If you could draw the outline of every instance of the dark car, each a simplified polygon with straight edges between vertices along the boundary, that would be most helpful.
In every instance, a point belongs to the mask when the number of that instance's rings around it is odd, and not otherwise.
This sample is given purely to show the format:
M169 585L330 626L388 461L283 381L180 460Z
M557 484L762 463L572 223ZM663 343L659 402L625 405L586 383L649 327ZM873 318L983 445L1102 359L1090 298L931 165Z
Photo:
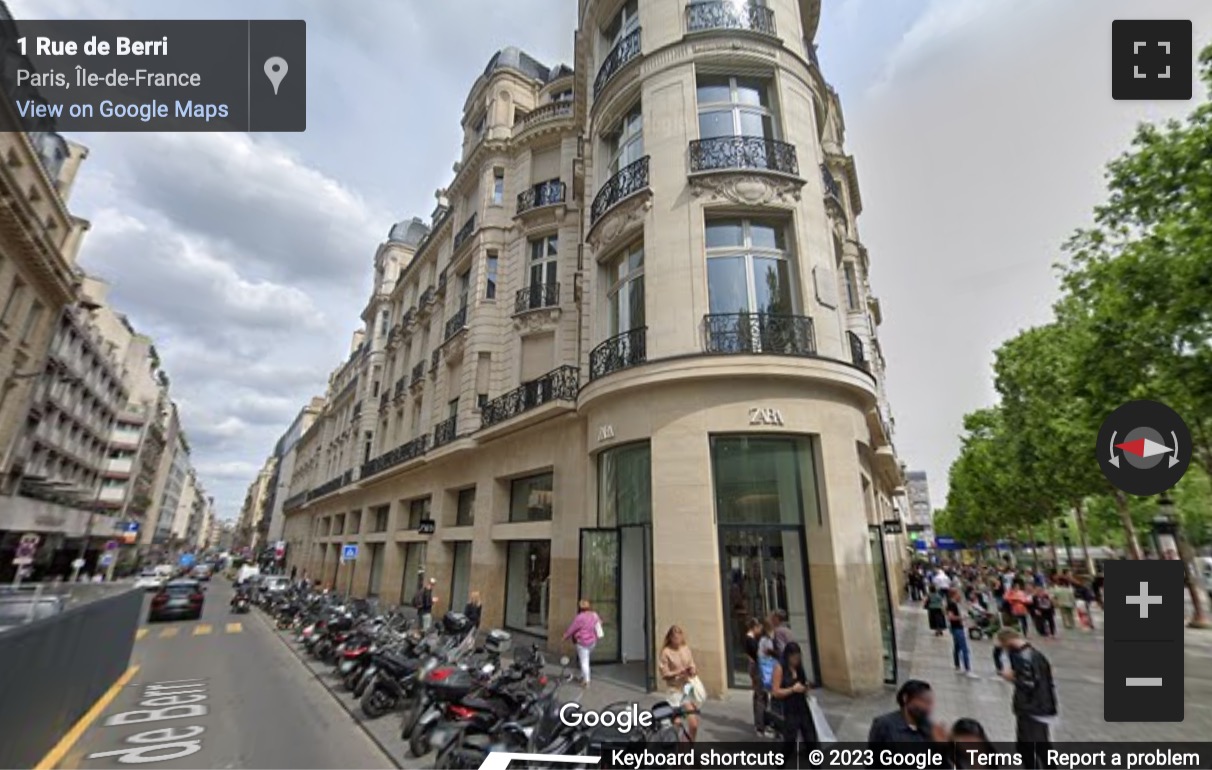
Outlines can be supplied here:
M149 623L174 618L183 618L200 619L203 611L204 597L203 589L199 581L190 579L175 579L168 582L157 591L152 599L148 619Z

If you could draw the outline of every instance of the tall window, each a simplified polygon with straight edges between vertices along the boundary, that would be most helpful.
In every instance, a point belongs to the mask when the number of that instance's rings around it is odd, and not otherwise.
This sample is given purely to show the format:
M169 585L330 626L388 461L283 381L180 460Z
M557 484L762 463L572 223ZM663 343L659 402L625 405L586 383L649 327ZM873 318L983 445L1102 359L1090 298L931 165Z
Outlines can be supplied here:
M381 311L380 319L379 334L381 337L385 337L388 333L390 320L390 312L387 308Z
M744 313L748 312L782 315L795 314L795 304L793 298L791 269L784 225L775 221L728 218L707 221L706 233L709 299L711 314Z
M612 49L621 40L639 27L638 0L628 0L612 20L610 24L602 31L606 42L606 51Z
M486 267L486 276L485 299L495 299L497 289L498 267L499 262L498 253L494 251L487 252Z
M27 313L20 337L21 342L28 342L31 334L45 312L45 306L35 299Z
M408 529L419 529L421 521L430 519L430 497L416 499L411 501L409 505Z
M363 464L370 461L373 445L373 433L368 431L364 433L364 453Z
M458 491L455 526L470 526L474 524L474 519L476 490L475 486Z
M503 168L494 168L494 172L492 200L492 205L503 205L504 201L504 191L505 181Z
M389 506L379 506L373 510L373 525L370 531L377 533L387 531L389 516Z
M644 156L643 139L643 119L641 106L638 102L634 107L605 138L608 146L609 159L608 172L611 177L621 169L638 160Z
M459 274L457 278L459 297L459 305L461 309L467 307L469 296L468 296L470 285L470 268Z
M618 257L610 267L608 290L610 320L610 336L645 326L643 266L643 244L639 243L629 248Z
M456 397L448 402L447 419L456 418L458 414L459 399Z
M859 293L857 276L854 262L850 261L846 261L843 267L847 304L848 309L852 311L856 311L860 309Z
M546 634L549 606L550 554L550 540L538 541L514 541L509 543L507 549L505 626L535 634Z
M553 502L553 473L546 473L513 481L511 486L510 503L510 522L541 521L548 521L552 520Z
M717 137L746 136L776 139L776 121L771 103L769 82L761 79L720 76L699 76L697 87L700 138L705 139Z
M558 247L558 237L555 233L530 241L531 258L530 263L530 284L532 288L545 284L554 284L557 279Z
M25 283L19 278L14 278L11 287L9 295L5 303L3 311L0 314L0 323L7 325L12 322L12 318L22 300L25 289Z

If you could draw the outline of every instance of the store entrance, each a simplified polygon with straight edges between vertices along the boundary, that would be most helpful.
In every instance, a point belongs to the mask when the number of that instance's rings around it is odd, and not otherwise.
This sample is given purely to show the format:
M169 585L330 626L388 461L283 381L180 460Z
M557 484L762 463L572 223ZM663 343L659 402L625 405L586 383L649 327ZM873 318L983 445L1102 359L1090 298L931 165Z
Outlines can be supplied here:
M650 690L655 689L655 674L649 652L653 647L651 605L651 531L648 525L631 525L609 529L585 529L581 531L579 597L590 601L601 618L605 634L594 649L592 661L602 663L619 663L634 671L636 679Z

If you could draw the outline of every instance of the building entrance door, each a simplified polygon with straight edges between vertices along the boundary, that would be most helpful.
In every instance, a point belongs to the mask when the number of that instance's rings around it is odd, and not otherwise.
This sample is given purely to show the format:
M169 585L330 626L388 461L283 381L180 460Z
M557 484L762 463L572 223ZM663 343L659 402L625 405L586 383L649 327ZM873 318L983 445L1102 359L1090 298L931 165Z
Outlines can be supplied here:
M651 537L648 525L633 525L607 529L583 529L581 533L579 598L588 599L601 618L605 635L595 647L592 658L594 662L632 664L643 667L645 684L651 690L655 688L655 673L649 651L653 646L651 619Z

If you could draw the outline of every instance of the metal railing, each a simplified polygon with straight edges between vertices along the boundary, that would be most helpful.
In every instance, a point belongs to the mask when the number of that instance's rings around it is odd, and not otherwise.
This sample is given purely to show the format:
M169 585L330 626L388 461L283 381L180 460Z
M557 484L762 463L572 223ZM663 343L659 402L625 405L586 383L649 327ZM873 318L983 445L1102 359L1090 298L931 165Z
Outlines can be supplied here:
M558 306L559 302L560 286L558 282L533 284L517 291L515 298L515 315L532 310Z
M362 478L366 478L413 459L422 455L430 449L430 436L426 434L397 447L363 464L361 474Z
M421 295L418 302L419 307L423 309L427 307L436 301L436 291L435 287L431 285L424 290Z
M739 5L731 0L717 0L713 2L691 2L686 9L687 31L694 32L721 29L730 29L754 31L773 36L777 34L773 9L752 3Z
M418 386L423 380L425 369L424 362L421 361L414 365L411 372L410 387Z
M645 156L621 169L604 184L595 197L591 207L591 225L596 223L605 213L625 198L649 186L649 156Z
M453 250L456 251L466 242L475 231L476 227L476 215L473 213L470 217L455 235L453 241Z
M447 286L447 281L448 267L444 267L439 273L437 287L437 293L440 295L444 294Z
M406 379L402 377L395 382L393 398L398 400L403 397L407 384Z
M759 313L736 313L732 314L709 314L704 318L706 350L710 353L755 353L806 356L816 356L816 349L813 324L811 317L794 315Z
M446 323L444 331L444 339L449 339L466 327L468 311L468 306L463 304L456 312Z
M283 510L286 511L294 510L300 507L307 502L308 492L304 491L292 496L285 501L283 505Z
M852 361L856 366L870 372L870 364L865 356L864 345L861 338L852 331L847 331L847 336L851 354Z
M538 183L517 196L517 213L521 214L530 210L566 202L566 185L560 180Z
M436 448L451 442L457 437L457 424L458 420L457 416L453 416L437 424L434 431L433 447Z
M794 145L758 136L725 136L691 141L689 147L689 163L691 173L732 169L755 169L778 172L795 176L799 171L796 149Z
M558 400L575 401L579 385L579 372L575 366L562 366L544 375L484 404L481 411L481 419L482 427L486 428L502 422L543 404Z
M549 103L541 106L528 113L519 116L515 121L515 128L520 127L524 130L547 120L552 119L568 117L572 115L574 102L570 100L563 100Z
M330 493L338 490L352 482L352 471L346 471L345 473L319 486L314 488L307 493L307 500L311 501Z
M351 415L351 420L356 420L360 418L362 411L362 403L363 402L359 401L354 404Z
M604 341L591 351L589 363L589 377L591 381L619 370L646 362L646 327L639 327L616 335Z
M608 82L629 62L638 57L641 51L641 29L637 28L619 41L606 56L601 65L595 78L594 87L594 96L597 97Z
M380 403L379 405L380 411L385 411L388 407L390 403L390 394L385 388L380 395Z
M827 198L832 200L842 207L842 193L840 185L827 166L823 164L820 166L825 193Z
M436 376L436 372L441 358L441 352L440 348L435 348L431 354L431 375Z

